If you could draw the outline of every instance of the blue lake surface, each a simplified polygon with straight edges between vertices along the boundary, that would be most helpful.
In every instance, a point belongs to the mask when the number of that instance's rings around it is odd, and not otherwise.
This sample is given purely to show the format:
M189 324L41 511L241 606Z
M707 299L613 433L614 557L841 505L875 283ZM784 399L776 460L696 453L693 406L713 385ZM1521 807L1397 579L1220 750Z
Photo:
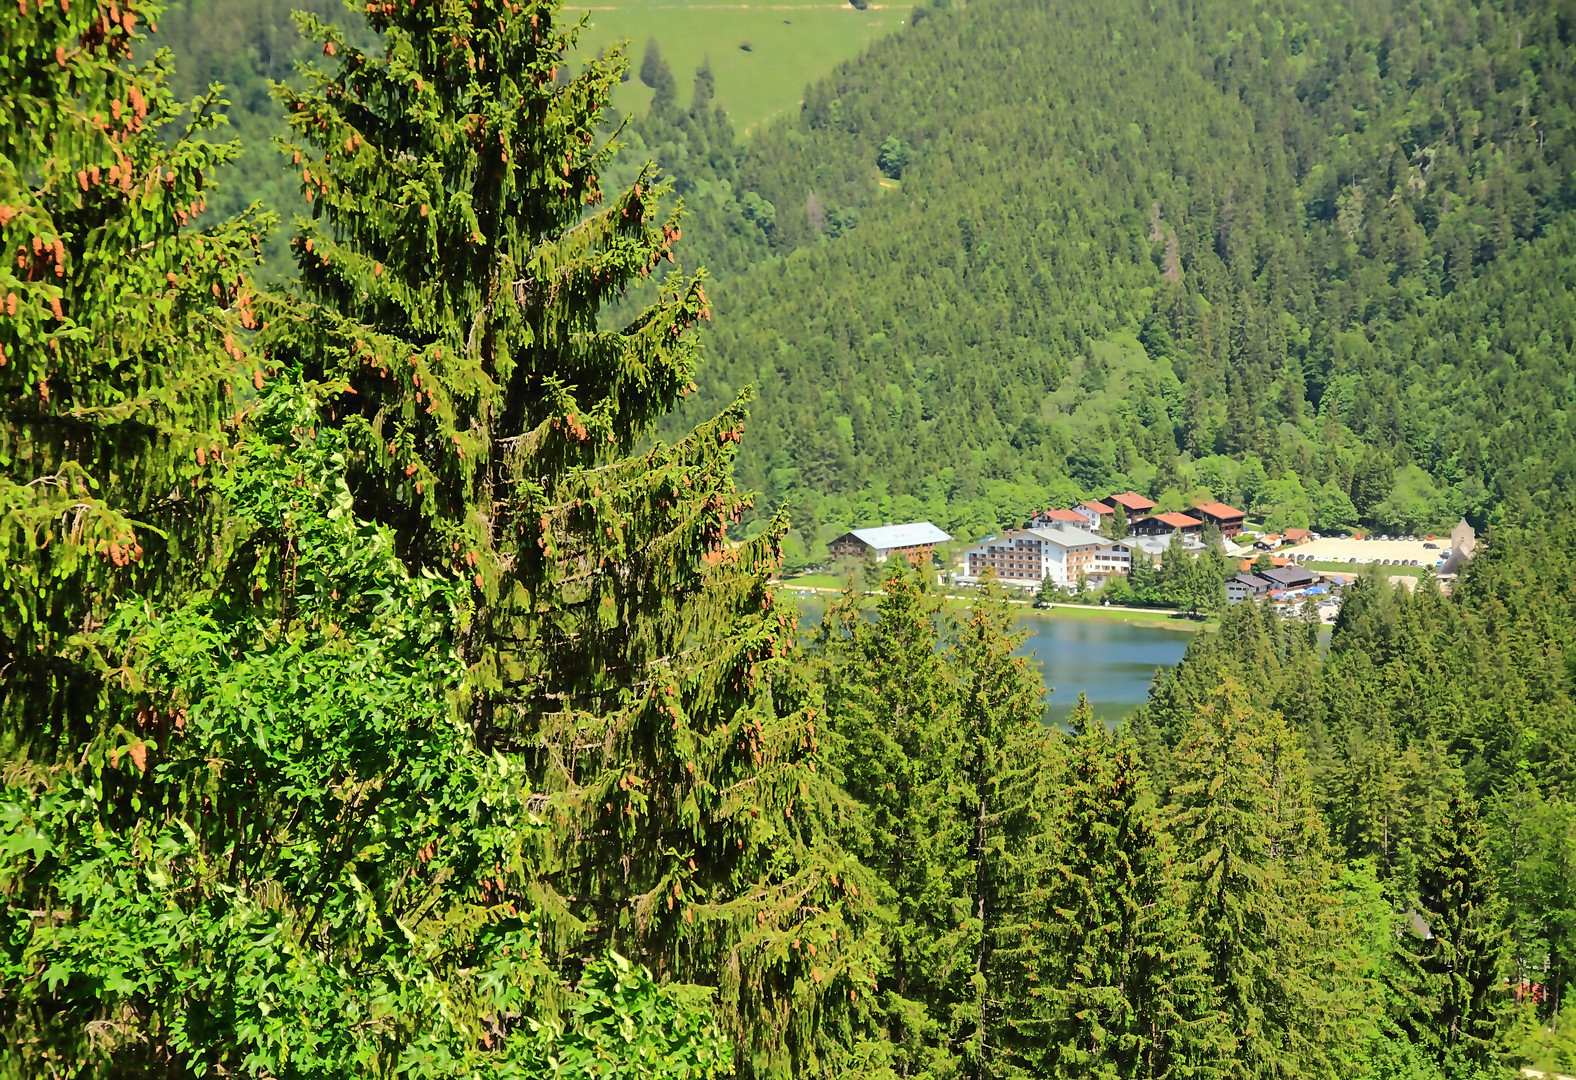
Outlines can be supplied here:
M1045 722L1060 723L1066 719L1081 692L1087 695L1096 715L1110 723L1117 723L1145 701L1157 670L1174 666L1181 658L1194 633L1188 631L1130 625L1119 622L1025 611L1018 624L1029 633L1018 652L1035 657L1048 690ZM801 611L801 624L807 629L821 618L825 606L819 599L798 597L794 601Z

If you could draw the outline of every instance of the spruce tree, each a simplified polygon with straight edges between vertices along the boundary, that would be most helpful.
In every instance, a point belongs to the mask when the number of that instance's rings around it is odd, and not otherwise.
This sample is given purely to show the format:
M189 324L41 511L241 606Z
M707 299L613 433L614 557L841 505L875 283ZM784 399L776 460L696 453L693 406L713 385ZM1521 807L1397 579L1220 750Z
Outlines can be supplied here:
M766 585L786 523L736 545L725 534L750 500L732 486L731 461L746 421L742 399L674 443L647 445L651 426L690 390L697 349L687 329L709 315L701 274L663 278L655 304L618 329L599 325L599 308L654 271L679 239L678 211L662 212L666 189L649 168L627 190L605 198L597 174L616 149L598 133L625 58L595 58L567 82L558 78L577 31L561 24L557 3L441 0L416 5L368 4L379 51L353 49L340 29L303 15L300 23L329 59L305 70L306 90L280 89L292 132L286 147L309 211L292 242L301 295L271 314L271 357L331 391L320 418L347 438L346 470L357 513L390 528L412 572L461 573L471 584L461 648L467 670L461 705L483 748L521 754L538 811L550 825L532 897L564 962L611 945L640 957L661 977L716 983L725 1024L756 1071L799 1072L826 1066L836 1013L869 989L859 871L827 838L825 817L837 796L817 766L822 705L787 660L796 620Z
M1016 628L1003 591L988 581L947 654L960 694L962 818L968 829L968 892L972 907L969 946L973 952L968 996L955 1011L955 1024L966 1074L979 1080L1011 1072L1012 1041L1005 1028L1013 1004L1005 989L1003 946L1011 953L1017 937L1016 909L1030 852L1041 829L1051 796L1047 731L1042 724L1044 686L1028 659L1016 654L1027 633Z
M232 389L257 374L246 352L245 331L253 319L246 276L269 222L254 213L198 225L218 170L238 154L237 144L210 141L205 134L224 123L217 87L188 106L172 98L167 54L135 64L162 6L139 1L110 7L21 0L0 12L0 244L6 256L0 267L0 392L4 401L0 436L0 586L7 596L0 615L0 667L8 746L29 745L41 760L78 756L81 726L99 701L98 661L90 641L71 639L99 628L118 599L139 588L179 593L222 564L227 551L214 534L210 483L223 462L239 406Z
M1062 744L1061 793L1039 844L1019 903L1018 992L1012 995L1011 1030L1019 1055L1032 1075L1061 1077L1161 1077L1189 1067L1212 1050L1206 979L1169 868L1173 857L1134 746L1126 734L1113 735L1081 696Z
M973 824L960 812L965 802L958 687L942 652L941 605L919 572L890 563L873 621L865 618L851 594L829 611L821 629L818 653L837 750L836 764L844 787L859 807L847 830L846 844L880 882L885 924L882 1020L897 1072L909 1076L948 1075L958 1068L956 1013L969 998L968 979L975 956L968 925L970 864L967 854Z
M1471 795L1458 787L1449 800L1442 818L1434 826L1427 855L1421 861L1418 884L1418 921L1404 920L1399 932L1396 972L1389 980L1401 1003L1397 1020L1410 1037L1452 1076L1493 1074L1500 1066L1510 1005L1505 983L1509 957L1504 905L1498 894L1488 858L1484 830Z
M1125 508L1122 504L1118 503L1113 505L1113 511L1110 529L1110 535L1112 539L1125 539L1130 533L1130 523Z
M1177 750L1172 829L1177 838L1183 895L1204 955L1213 1009L1220 1015L1231 1049L1216 1067L1234 1078L1333 1074L1350 1024L1351 980L1339 946L1340 915L1332 895L1332 870L1326 855L1323 828L1314 812L1303 753L1279 714L1252 707L1234 679L1227 677L1215 695L1201 706Z

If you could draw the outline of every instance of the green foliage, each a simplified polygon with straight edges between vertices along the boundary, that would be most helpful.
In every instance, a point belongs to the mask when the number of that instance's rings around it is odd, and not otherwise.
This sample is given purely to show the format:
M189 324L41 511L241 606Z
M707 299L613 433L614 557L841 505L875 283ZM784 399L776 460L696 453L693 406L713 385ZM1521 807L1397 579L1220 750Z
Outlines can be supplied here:
M1278 714L1254 710L1232 680L1227 680L1191 723L1177 749L1173 828L1178 836L1183 899L1197 926L1204 965L1230 1046L1226 1075L1246 1077L1311 1073L1334 1076L1354 1018L1355 996L1335 943L1340 930L1322 824L1316 815L1305 762L1295 736Z
M1419 908L1411 937L1404 934L1397 950L1400 971L1391 981L1403 1003L1398 1018L1414 1042L1427 1050L1450 1076L1494 1071L1503 1045L1509 1003L1504 988L1506 932L1503 910L1488 863L1484 833L1470 795L1457 789L1435 827L1432 848L1423 859L1418 881Z
M958 763L963 790L958 816L970 827L967 854L973 879L965 890L974 903L967 944L973 951L968 994L955 1013L962 1037L961 1066L971 1077L1002 1076L1011 1071L1013 1052L1006 1030L1013 1008L1001 989L1009 980L1013 955L1023 930L1018 914L1028 855L1042 828L1050 791L1048 737L1041 725L1044 689L1029 660L1016 654L1026 633L1016 629L1003 589L987 585L951 644L948 661L958 674L962 739Z
M1211 1022L1206 1012L1206 986L1168 865L1174 857L1132 742L1105 729L1081 697L1062 745L1066 760L1053 821L1031 859L1025 890L1013 906L1020 920L1012 956L1022 967L1008 1006L1011 1044L1035 1076L1162 1076L1208 1058Z
M510 900L531 876L541 831L514 761L481 751L451 706L464 674L456 634L464 589L455 579L411 575L396 555L392 534L351 515L343 433L313 426L314 402L279 386L261 402L216 486L237 534L235 587L200 593L165 611L147 599L125 601L100 635L102 653L117 659L101 711L106 727L69 767L11 770L3 799L6 1027L16 1035L4 1064L10 1074L29 1075L52 1059L84 1069L309 1076L358 1072L405 1076L601 1075L615 1033L623 1075L712 1076L724 1071L732 1053L713 1023L701 1020L700 990L660 991L616 956L587 970L569 1034L547 1009L562 997L543 958L536 918ZM272 598L260 611L246 596Z
M484 749L516 754L548 830L529 896L546 923L552 960L566 969L609 948L644 958L665 977L717 985L719 1017L751 1069L772 1074L830 1067L841 1051L828 1032L870 980L859 870L827 837L836 794L817 767L819 699L787 660L796 616L777 605L766 581L786 525L778 522L737 546L724 540L750 498L734 489L730 466L746 420L743 396L669 445L649 443L652 426L689 392L698 350L687 329L709 314L701 273L667 275L650 305L613 330L600 324L601 306L653 271L678 240L678 216L656 217L665 189L648 166L619 195L605 200L599 171L616 148L599 137L599 120L625 67L618 54L590 62L574 78L557 78L576 33L551 7L493 2L372 11L379 49L360 50L337 28L303 15L301 25L331 60L303 70L306 89L281 88L310 217L297 219L298 293L273 310L268 344L331 388L318 420L345 433L347 481L357 512L388 527L407 567L468 580L459 707Z

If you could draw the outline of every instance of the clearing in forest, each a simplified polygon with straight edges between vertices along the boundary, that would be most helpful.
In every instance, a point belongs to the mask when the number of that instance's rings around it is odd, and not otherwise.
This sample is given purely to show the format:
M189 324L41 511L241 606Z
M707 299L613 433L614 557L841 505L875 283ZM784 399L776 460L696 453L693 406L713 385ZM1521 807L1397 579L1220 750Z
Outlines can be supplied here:
M655 39L677 82L679 103L688 105L695 70L708 59L716 79L716 102L726 109L741 134L770 118L798 106L807 85L829 73L838 64L859 54L868 43L897 29L908 19L912 7L874 5L862 11L837 0L793 0L761 3L670 0L607 0L597 3L565 6L566 15L589 14L590 24L581 38L581 53L598 52L619 41L627 39L632 60L631 77L615 97L615 105L624 112L642 113L650 103L651 90L639 81L638 70L648 40Z

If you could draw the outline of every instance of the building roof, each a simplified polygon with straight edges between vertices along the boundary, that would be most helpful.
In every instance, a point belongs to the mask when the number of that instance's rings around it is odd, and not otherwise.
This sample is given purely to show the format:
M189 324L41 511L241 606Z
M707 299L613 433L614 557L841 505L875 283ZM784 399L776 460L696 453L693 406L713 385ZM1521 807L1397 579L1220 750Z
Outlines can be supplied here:
M1079 525L1086 523L1088 519L1071 509L1049 509L1036 516L1048 518L1056 521Z
M1261 572L1261 576L1284 588L1292 588L1317 581L1317 575L1303 568L1294 566L1272 568Z
M1176 528L1183 528L1197 526L1201 526L1203 522L1186 514L1177 511L1153 515L1143 520L1154 520Z
M1217 518L1236 518L1245 517L1245 512L1219 502L1204 502L1196 505L1194 509L1198 511Z
M927 521L852 530L850 534L871 547L880 550L937 544L949 541L951 537L933 524Z
M1107 498L1108 502L1119 503L1129 511L1138 512L1146 512L1154 508L1156 504L1135 492L1130 491L1124 493L1111 495Z
M1103 546L1121 543L1101 537L1084 529L1063 525L1059 521L1054 526L1027 530L1029 534L1062 547Z
M1121 541L1124 545L1144 551L1151 555L1162 555L1169 550L1171 537L1151 536L1131 536ZM1185 551L1189 553L1202 552L1204 545L1196 535L1184 534L1183 541Z
M1299 543L1307 539L1310 534L1310 530L1303 528L1287 528L1284 534L1286 540Z
M1268 580L1253 573L1239 573L1231 580L1237 583L1252 588L1256 591L1265 591L1271 588L1273 584Z
M1080 504L1084 507L1092 510L1101 515L1110 514L1114 513L1114 508L1107 503L1095 500L1090 500Z

